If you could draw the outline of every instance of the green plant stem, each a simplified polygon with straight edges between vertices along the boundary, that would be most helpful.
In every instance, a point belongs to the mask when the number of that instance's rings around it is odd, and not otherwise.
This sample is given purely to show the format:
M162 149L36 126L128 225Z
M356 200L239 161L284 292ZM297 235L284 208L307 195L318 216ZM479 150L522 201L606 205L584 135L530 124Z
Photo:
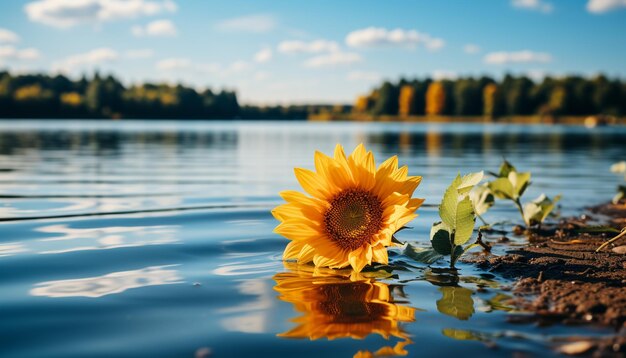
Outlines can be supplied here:
M622 229L621 233L616 236L608 241L602 244L596 251L597 252L601 251L603 248L616 241L622 237L626 235L626 228Z
M529 222L526 221L526 219L523 208L519 199L519 198L515 200L514 201L514 202L518 209L521 215L524 222L527 226L529 226Z
M475 243L481 246L485 251L490 252L491 252L491 246L487 245L486 243L482 241L482 233L479 229L478 234L478 236Z
M450 235L451 247L450 264L450 268L452 269L456 269L455 267L455 263L456 261L454 257L455 250L456 246L454 243L455 236L455 232L453 230L452 233Z
M481 215L477 214L476 215L481 221L484 225L489 226L491 225L483 219Z

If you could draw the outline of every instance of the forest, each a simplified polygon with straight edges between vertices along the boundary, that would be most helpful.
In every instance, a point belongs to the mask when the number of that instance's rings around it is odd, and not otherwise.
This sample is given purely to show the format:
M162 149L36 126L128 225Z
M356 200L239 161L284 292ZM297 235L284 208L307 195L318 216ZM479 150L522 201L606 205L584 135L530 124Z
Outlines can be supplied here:
M240 105L235 91L205 89L200 91L183 85L156 84L148 83L126 86L112 75L102 76L96 73L90 78L85 77L75 80L59 75L28 74L15 76L8 72L0 72L0 118L83 118L192 119L286 119L293 120L329 116L333 118L358 118L350 115L393 116L484 116L494 118L515 115L560 115L579 116L597 114L620 116L626 114L626 82L601 75L590 78L571 76L560 78L547 77L538 83L525 76L516 77L508 75L499 81L489 77L461 78L454 80L402 79L395 83L385 82L366 95L358 97L353 106L321 104L316 105L264 106Z
M358 97L352 112L370 114L376 116L380 115L405 116L435 115L456 116L485 116L496 118L504 116L545 115L560 115L577 116L599 114L620 116L626 114L626 82L601 75L590 78L571 76L560 78L546 77L540 82L535 82L524 76L516 77L507 74L500 82L488 77L433 81L429 79L401 80L397 83L385 82L367 95Z
M105 118L120 119L124 118L147 119L306 119L309 115L321 111L328 110L334 106L293 105L289 106L256 106L240 105L235 92L226 90L215 91L207 89L201 91L181 85L155 84L148 83L126 87L112 75L102 76L97 73L91 78L83 77L77 80L73 80L61 75L52 76L40 74L13 75L8 72L0 72L0 118Z

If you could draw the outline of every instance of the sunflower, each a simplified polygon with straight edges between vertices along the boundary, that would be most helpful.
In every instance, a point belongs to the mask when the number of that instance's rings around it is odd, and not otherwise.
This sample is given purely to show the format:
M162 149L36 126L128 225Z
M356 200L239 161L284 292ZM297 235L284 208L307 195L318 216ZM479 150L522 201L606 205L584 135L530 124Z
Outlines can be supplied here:
M296 178L309 196L296 191L284 191L279 194L287 203L276 207L272 212L275 218L281 222L273 231L291 240L284 251L283 258L287 260L295 259L300 263L312 262L318 267L343 268L349 265L358 273L365 265L374 262L388 264L387 247L392 245L392 235L417 216L415 212L424 199L410 198L422 179L418 176L408 176L408 167L398 168L397 156L392 156L376 169L373 152L367 152L363 144L358 145L350 156L346 157L342 146L337 144L333 159L320 152L315 153L315 171L299 168L295 169Z

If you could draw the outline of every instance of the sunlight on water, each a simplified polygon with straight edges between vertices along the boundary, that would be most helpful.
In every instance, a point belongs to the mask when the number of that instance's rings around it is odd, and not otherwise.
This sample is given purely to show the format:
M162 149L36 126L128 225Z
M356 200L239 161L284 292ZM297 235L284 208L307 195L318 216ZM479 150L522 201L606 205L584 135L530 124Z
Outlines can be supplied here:
M539 327L507 323L508 316L515 313L506 281L462 263L460 276L441 268L445 264L422 265L392 249L389 267L356 275L344 270L321 270L280 261L287 240L271 232L276 224L269 211L280 202L278 191L299 188L293 174L293 167L313 168L313 151L331 152L337 142L350 150L362 141L375 152L377 162L397 153L401 164L409 165L409 174L425 177L415 196L427 198L417 217L397 238L426 245L431 224L437 220L437 206L444 188L458 171L496 170L503 156L534 175L529 199L543 192L563 195L561 213L578 214L586 206L610 199L617 183L607 168L626 155L626 131L620 127L589 130L577 127L551 126L506 126L490 124L354 124L183 122L105 122L22 121L0 123L0 276L0 357L158 356L190 357L209 349L215 357L280 355L339 356L458 354L488 356L516 352L552 356L552 340L574 333L593 336L611 333L601 329L558 326ZM492 221L517 220L516 209L503 204L487 214ZM34 346L32 337L41 337Z

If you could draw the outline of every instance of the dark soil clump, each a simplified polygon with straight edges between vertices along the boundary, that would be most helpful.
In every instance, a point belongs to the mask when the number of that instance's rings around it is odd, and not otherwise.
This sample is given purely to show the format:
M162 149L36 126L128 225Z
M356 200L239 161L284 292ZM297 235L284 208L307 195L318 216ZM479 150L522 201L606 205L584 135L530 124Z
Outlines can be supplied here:
M589 209L589 215L563 220L556 226L533 232L526 232L529 242L525 247L512 249L505 255L496 257L487 255L471 257L465 260L474 263L483 269L517 280L513 290L517 298L517 303L521 309L531 312L531 316L512 316L513 321L535 322L539 324L594 324L613 327L617 333L615 337L595 342L592 352L596 355L615 355L622 356L626 354L626 255L624 251L626 243L626 236L599 252L595 251L602 243L618 234L614 232L602 232L596 226L603 225L619 230L626 226L626 207L623 203L618 205L608 204Z

